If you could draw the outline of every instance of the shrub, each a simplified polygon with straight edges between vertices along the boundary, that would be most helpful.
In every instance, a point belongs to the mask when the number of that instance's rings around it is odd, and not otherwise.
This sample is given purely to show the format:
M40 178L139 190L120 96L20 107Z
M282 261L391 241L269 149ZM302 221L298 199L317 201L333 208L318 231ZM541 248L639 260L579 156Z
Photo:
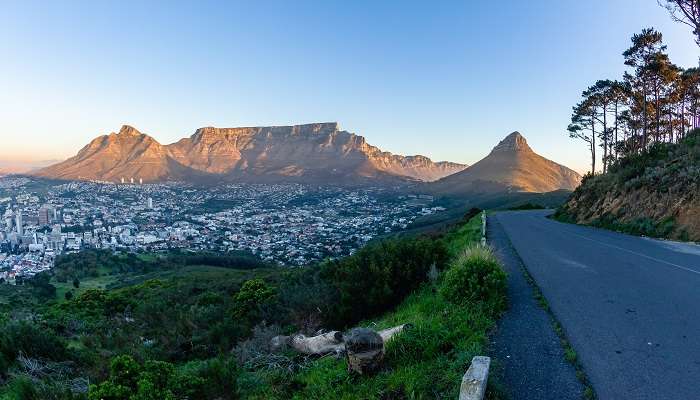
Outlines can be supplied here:
M328 316L331 325L340 328L349 326L363 319L375 316L395 306L427 280L432 264L441 270L447 258L447 249L442 241L419 238L399 238L368 244L353 255L340 260L328 262L323 266L322 277L331 284L337 294L337 299Z
M248 314L255 309L255 308L272 302L276 294L275 288L270 287L263 279L252 279L252 280L245 281L240 290L235 296L234 315L237 317L242 317Z
M114 358L111 363L109 379L97 385L90 385L88 396L89 400L164 400L187 399L231 399L235 394L226 393L222 388L235 390L235 375L229 372L234 369L227 365L222 367L214 361L203 363L207 366L214 365L209 368L201 368L201 371L178 371L173 364L167 362L150 360L146 361L143 366L130 356L122 355ZM234 382L225 382L221 381L227 379Z
M506 294L507 288L506 275L490 248L474 246L466 249L453 263L446 273L440 288L440 292L446 299L459 304L471 303L475 304L480 303L497 312L502 311L506 305Z
M35 358L40 358L52 360L61 360L68 356L65 343L61 340L51 331L28 322L11 322L0 327L0 352L7 361L14 361L17 356L21 353L28 357Z

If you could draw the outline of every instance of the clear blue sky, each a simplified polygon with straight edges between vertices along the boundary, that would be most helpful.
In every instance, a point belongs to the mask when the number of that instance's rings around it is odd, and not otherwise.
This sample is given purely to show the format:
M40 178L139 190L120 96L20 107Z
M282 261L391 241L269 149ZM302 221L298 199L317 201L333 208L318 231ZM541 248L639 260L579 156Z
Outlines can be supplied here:
M199 2L61 1L2 1L0 40L0 160L17 158L54 159L72 155L92 138L128 123L166 144L191 134L197 127L213 125L222 127L294 124L321 121L338 121L345 129L365 136L369 142L391 152L424 155L440 160L474 163L511 130L520 130L539 153L581 171L589 167L585 144L571 141L565 134L571 108L583 88L600 78L618 78L624 69L621 53L627 48L632 34L652 25L663 32L673 62L685 67L696 65L700 54L685 26L674 23L655 0L612 0L430 1L296 1Z

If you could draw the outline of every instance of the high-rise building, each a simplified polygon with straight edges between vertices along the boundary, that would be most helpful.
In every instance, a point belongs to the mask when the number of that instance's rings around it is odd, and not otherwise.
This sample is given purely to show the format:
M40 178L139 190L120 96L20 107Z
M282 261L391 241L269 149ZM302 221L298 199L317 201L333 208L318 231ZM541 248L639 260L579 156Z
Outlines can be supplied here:
M150 197L148 197L147 202L147 208L149 209L153 209L153 199Z
M9 206L6 210L4 215L6 227L6 232L11 232L13 224L13 220L14 214Z
M42 206L41 206L38 212L38 221L40 226L47 226L51 222L53 215L53 210L51 206L47 204L46 204Z
M61 231L61 226L57 224L53 226L53 228L50 237L51 246L54 250L58 250L58 251L62 250L63 245Z
M16 226L16 230L19 236L23 236L23 228L22 211L18 208L16 215L16 221L15 219Z

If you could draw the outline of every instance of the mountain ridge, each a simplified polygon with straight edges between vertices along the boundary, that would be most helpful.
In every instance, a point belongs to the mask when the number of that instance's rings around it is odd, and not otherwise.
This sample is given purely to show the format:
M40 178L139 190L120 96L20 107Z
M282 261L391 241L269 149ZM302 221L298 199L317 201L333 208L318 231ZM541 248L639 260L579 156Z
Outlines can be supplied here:
M464 169L465 165L448 162L435 162L424 156L403 156L384 151L367 143L364 137L340 129L337 122L283 126L222 128L202 127L189 136L167 145L160 144L157 140L129 125L123 125L119 132L98 136L67 160L40 170L35 175L54 179L118 181L133 178L149 182L202 179L229 181L253 181L262 182L295 181L318 183L338 183L368 181L400 182L405 181L431 181Z

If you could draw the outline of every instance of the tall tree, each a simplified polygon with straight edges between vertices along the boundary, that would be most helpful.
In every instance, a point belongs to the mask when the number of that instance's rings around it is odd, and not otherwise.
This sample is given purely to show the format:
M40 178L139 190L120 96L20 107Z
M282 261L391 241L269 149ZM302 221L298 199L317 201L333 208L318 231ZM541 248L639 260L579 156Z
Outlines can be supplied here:
M614 121L613 134L613 146L615 154L615 158L619 157L618 150L618 145L620 141L619 135L620 121L621 117L620 116L623 111L622 106L627 103L631 93L631 89L627 83L617 80L612 82L609 95L613 104Z
M670 13L673 20L687 25L691 27L695 36L696 45L700 46L700 0L657 0L659 4L666 8Z
M692 68L684 71L681 75L681 84L680 109L681 115L680 119L681 123L680 132L683 137L688 130L694 129L700 126L700 68Z
M584 98L588 99L594 107L598 107L600 111L592 114L597 120L593 122L598 122L602 124L602 128L598 133L598 137L602 140L600 145L603 150L602 162L603 166L603 173L607 172L607 166L609 159L609 150L611 146L612 138L612 129L608 127L608 115L611 110L613 102L612 93L613 82L610 80L599 80L592 86L587 89L583 94Z
M634 88L641 92L642 128L643 147L646 148L649 142L648 129L648 109L647 105L653 71L650 66L654 61L656 55L666 49L666 46L662 44L662 34L652 28L646 28L639 34L632 35L632 46L623 53L625 60L625 64L635 68L635 75L627 75Z
M570 123L567 130L571 138L582 140L588 144L589 149L591 156L591 173L595 175L596 167L596 122L598 118L598 112L597 105L590 98L586 98L574 107Z
M674 65L670 60L667 54L659 51L652 55L651 59L644 72L648 79L654 99L653 108L654 106L654 115L655 141L662 141L662 135L672 137L672 126L667 130L663 130L662 115L664 111L666 99L671 96L672 88L671 86L678 77L679 68Z

